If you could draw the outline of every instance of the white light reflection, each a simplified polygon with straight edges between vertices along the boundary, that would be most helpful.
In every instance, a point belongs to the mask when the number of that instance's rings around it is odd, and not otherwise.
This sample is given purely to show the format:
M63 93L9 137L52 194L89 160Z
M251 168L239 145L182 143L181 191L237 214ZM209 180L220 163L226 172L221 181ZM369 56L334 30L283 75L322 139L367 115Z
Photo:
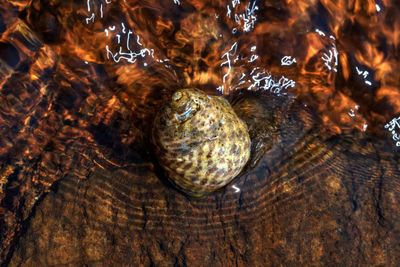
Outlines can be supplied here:
M227 12L226 16L230 18L231 16L231 12L230 7L231 6L227 5Z
M86 24L88 24L91 19L94 24L95 13L92 13L91 17L90 18L86 18Z
M232 188L235 189L235 193L236 193L240 192L240 188L236 187L238 186L233 185Z
M143 41L140 40L140 36L136 34L136 40L130 36L135 34L121 21L120 25L111 25L104 28L104 30L106 37L111 38L118 44L120 45L117 51L111 51L110 45L106 45L105 49L106 53L107 59L111 59L118 64L121 60L125 60L130 63L135 63L137 60L137 58L141 58L150 57L155 61L160 63L167 62L169 59L158 59L154 57L154 49L150 49L145 47ZM90 21L94 23L96 16L101 18L105 17L104 16L105 7L104 2L107 6L113 2L110 0L99 1L99 6L96 7L96 1L87 0L86 3L88 12L92 12L90 17L84 18L87 25ZM138 49L131 49L131 45L140 46ZM179 0L174 0L175 4L180 4ZM148 66L148 62L144 62L143 66ZM170 65L163 64L167 69ZM134 39L137 45L133 44ZM85 65L89 63L85 61ZM132 43L130 42L132 38Z
M246 12L239 16L244 20L244 24L243 29L245 32L248 32L255 27L254 26L256 20L255 11L258 10L258 6L255 5L256 1L255 0L252 4L251 1L246 8ZM250 6L251 4L251 8Z
M141 47L142 45L142 43L140 43L140 38L138 34L137 36L137 42Z
M236 55L238 48L237 42L220 58L226 58L226 61L220 64L220 66L228 66L228 71L224 74L223 79L223 84L216 89L224 94L228 89L230 91L233 86L233 90L244 89L256 91L260 90L269 91L279 96L282 95L287 95L287 92L283 92L291 87L294 87L296 83L292 80L285 77L286 76L277 77L273 77L271 73L267 70L259 67L254 67L251 71L247 77L247 73L242 73L239 81L235 80L233 85L232 83L227 89L226 84L227 78L231 73L232 66L238 61L246 59L247 57L239 55ZM260 56L253 54L247 62L252 64ZM256 46L252 46L250 49L252 53L256 50ZM296 59L292 59L294 63Z
M394 118L388 123L383 127L388 130L392 135L392 139L396 142L396 146L399 147L400 147L400 133L399 135L400 129L400 115L398 118Z
M377 4L376 5L376 11L379 12L381 11L381 7Z
M110 47L107 44L106 49L106 53L107 59L111 59L118 64L121 60L125 60L132 64L136 62L138 57L144 58L148 56L152 58L156 61L161 63L169 60L166 59L162 60L154 58L154 49L151 49L144 47L144 44L140 42L140 37L138 34L136 37L136 44L144 48L133 51L130 46L130 42L131 38L130 37L134 33L128 29L128 34L123 34L124 32L126 33L126 26L121 22L122 30L120 33L115 35L118 44L122 43L121 41L125 36L126 40L126 47L124 48L120 45L119 51L115 52L111 51ZM110 34L108 30L116 31L116 26L111 26L107 28L109 30L105 29L106 36L109 36ZM148 66L148 63L143 63L143 66ZM166 67L168 65L163 65Z
M324 36L325 36L325 33L318 29L315 30L319 35Z
M237 4L238 6L240 4L240 0L233 0L232 3L232 7L235 8Z
M356 65L356 70L358 75L361 76L363 76L365 84L366 84L370 86L372 85L372 82L367 80L366 79L369 74L369 72L367 71L360 70Z
M368 76L369 72L368 71L364 71L360 70L356 65L356 70L358 74L358 75L362 75L364 78L364 79Z
M235 17L235 22L240 25L241 23L241 22L239 17L236 13L234 17Z
M325 63L325 64L329 70L333 70L333 71L337 72L338 60L338 52L334 43L332 46L331 50L329 50L329 55L326 53L325 52L321 58Z
M255 61L258 57L258 55L252 55L249 61L247 62L251 62L250 63Z
M330 35L329 38L333 40L330 50L328 50L328 53L323 53L323 55L321 58L324 62L325 66L331 71L337 72L338 60L338 52L336 46L334 42L337 39L332 35ZM327 35L322 31L319 29L314 30L320 35L324 37Z
M232 3L232 7L228 4L226 7L226 16L231 19L232 13L233 11L234 13L234 21L239 26L232 30L232 33L235 34L238 30L242 28L244 32L248 32L253 29L254 29L256 18L255 11L258 10L258 6L256 4L256 0L249 2L249 3L245 9L244 13L236 13L236 7L240 7L240 0L233 0Z
M293 60L291 56L284 56L281 60L281 65L284 66L289 66L295 63L296 63L296 59L294 57Z
M124 23L121 23L122 29L122 33L124 33L125 35L126 31Z
M258 70L259 68L260 70L260 67L256 67L255 69L254 67L250 74L251 75L253 75L254 71Z
M223 83L225 83L226 77L229 76L229 75L231 71L231 56L234 56L236 54L237 48L237 42L236 42L231 46L230 50L222 55L221 60L224 57L226 57L226 61L220 64L221 68L224 65L228 65L228 71L223 77Z
M86 2L88 12L90 12L93 10L90 17L85 18L86 24L88 24L90 20L91 21L94 23L94 20L96 16L95 11L96 11L96 4L94 4L94 7L91 7L91 3L92 5L94 1L88 0ZM104 12L103 3L100 3L100 8L97 9L100 13L100 18L103 18L104 16ZM104 1L107 5L109 4L113 2L110 0L106 0ZM125 0L123 1L126 2ZM101 0L100 2L102 2Z

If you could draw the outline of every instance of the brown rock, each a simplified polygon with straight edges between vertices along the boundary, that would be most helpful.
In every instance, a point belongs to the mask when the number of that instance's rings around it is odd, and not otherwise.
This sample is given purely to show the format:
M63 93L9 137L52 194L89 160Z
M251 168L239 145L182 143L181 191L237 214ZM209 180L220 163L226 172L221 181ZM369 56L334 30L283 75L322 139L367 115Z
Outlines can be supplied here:
M10 266L51 265L65 264L69 265L194 266L292 266L296 265L395 266L400 260L400 214L397 209L400 204L398 158L390 152L390 146L378 140L340 136L331 137L325 140L305 127L301 132L295 119L289 117L281 137L255 169L233 183L241 192L230 186L225 191L199 199L188 198L170 186L166 186L154 172L151 164L139 163L127 167L113 170L96 170L87 180L80 180L73 176L65 177L42 201L29 222L29 226L17 245L10 261ZM296 144L292 139L300 136L302 141ZM296 130L298 136L289 135Z

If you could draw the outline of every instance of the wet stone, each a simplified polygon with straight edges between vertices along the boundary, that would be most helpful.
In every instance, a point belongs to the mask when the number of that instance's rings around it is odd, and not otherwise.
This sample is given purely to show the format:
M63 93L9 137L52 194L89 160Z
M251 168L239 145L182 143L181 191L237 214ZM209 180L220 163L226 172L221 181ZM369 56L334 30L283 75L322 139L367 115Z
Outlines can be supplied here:
M396 1L320 1L236 1L236 7L232 9L233 1L114 1L106 6L104 1L26 0L5 0L0 3L0 54L2 69L0 96L0 266L315 266L400 266L400 185L399 156L396 138L384 125L400 115L398 32L400 10ZM150 145L151 127L156 112L174 91L189 84L215 95L225 95L222 107L230 104L250 128L252 151L249 168L223 189L224 177L214 176L218 170L211 165L211 182L201 187L202 178L188 174L188 190L209 187L218 191L203 195L190 195L174 188L157 164ZM123 54L131 50L137 55L135 63L113 59L120 47ZM243 16L249 15L253 3L257 8L249 19L255 18L254 27L245 33ZM295 82L294 87L278 88L282 76ZM281 61L287 54L296 57L296 63L285 67ZM171 157L162 162L175 169L182 168ZM213 129L221 130L220 117L215 115ZM275 83L273 88L262 90L266 82ZM241 88L237 88L242 73L246 75ZM231 147L220 141L217 145L230 151ZM218 90L226 73L224 91ZM256 78L261 84L248 90ZM240 142L238 134L226 136ZM154 50L154 58L146 52L145 48ZM85 21L94 12L95 21ZM237 40L238 50L229 50ZM253 62L248 61L256 53L259 58ZM243 158L234 160L235 166L243 162ZM234 130L232 120L224 123ZM129 31L131 44L126 46ZM225 14L230 6L231 18ZM232 26L239 32L232 35ZM106 54L106 45L113 51ZM167 58L169 62L157 61Z
M20 59L18 50L11 44L2 42L0 42L0 59L11 67L15 67L19 62L19 58Z

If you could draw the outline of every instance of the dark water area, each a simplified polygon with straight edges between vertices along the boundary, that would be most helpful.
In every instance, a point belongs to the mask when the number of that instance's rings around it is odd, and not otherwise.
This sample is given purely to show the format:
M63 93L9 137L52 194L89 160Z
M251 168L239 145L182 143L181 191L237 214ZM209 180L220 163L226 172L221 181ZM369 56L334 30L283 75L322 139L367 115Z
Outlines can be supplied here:
M71 1L67 0L0 0L0 266L60 265L77 266L322 266L398 266L400 262L400 78L400 8L398 2L389 0L228 1L170 0L166 1L104 0ZM174 92L183 88L194 88L226 98L240 118L246 122L251 140L251 156L243 172L224 188L201 198L190 197L172 186L155 158L150 138L154 116Z

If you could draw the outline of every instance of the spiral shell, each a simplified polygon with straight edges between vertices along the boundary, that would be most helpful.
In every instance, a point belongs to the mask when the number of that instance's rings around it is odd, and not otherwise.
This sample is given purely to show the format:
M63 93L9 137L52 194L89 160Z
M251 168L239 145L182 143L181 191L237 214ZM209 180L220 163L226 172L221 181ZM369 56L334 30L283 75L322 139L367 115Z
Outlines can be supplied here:
M239 174L249 159L251 142L246 124L237 116L227 100L221 97L208 95L197 89L183 89L175 92L166 104L156 116L152 133L152 138L159 163L165 171L169 179L178 187L189 194L198 195L214 191L226 185Z

